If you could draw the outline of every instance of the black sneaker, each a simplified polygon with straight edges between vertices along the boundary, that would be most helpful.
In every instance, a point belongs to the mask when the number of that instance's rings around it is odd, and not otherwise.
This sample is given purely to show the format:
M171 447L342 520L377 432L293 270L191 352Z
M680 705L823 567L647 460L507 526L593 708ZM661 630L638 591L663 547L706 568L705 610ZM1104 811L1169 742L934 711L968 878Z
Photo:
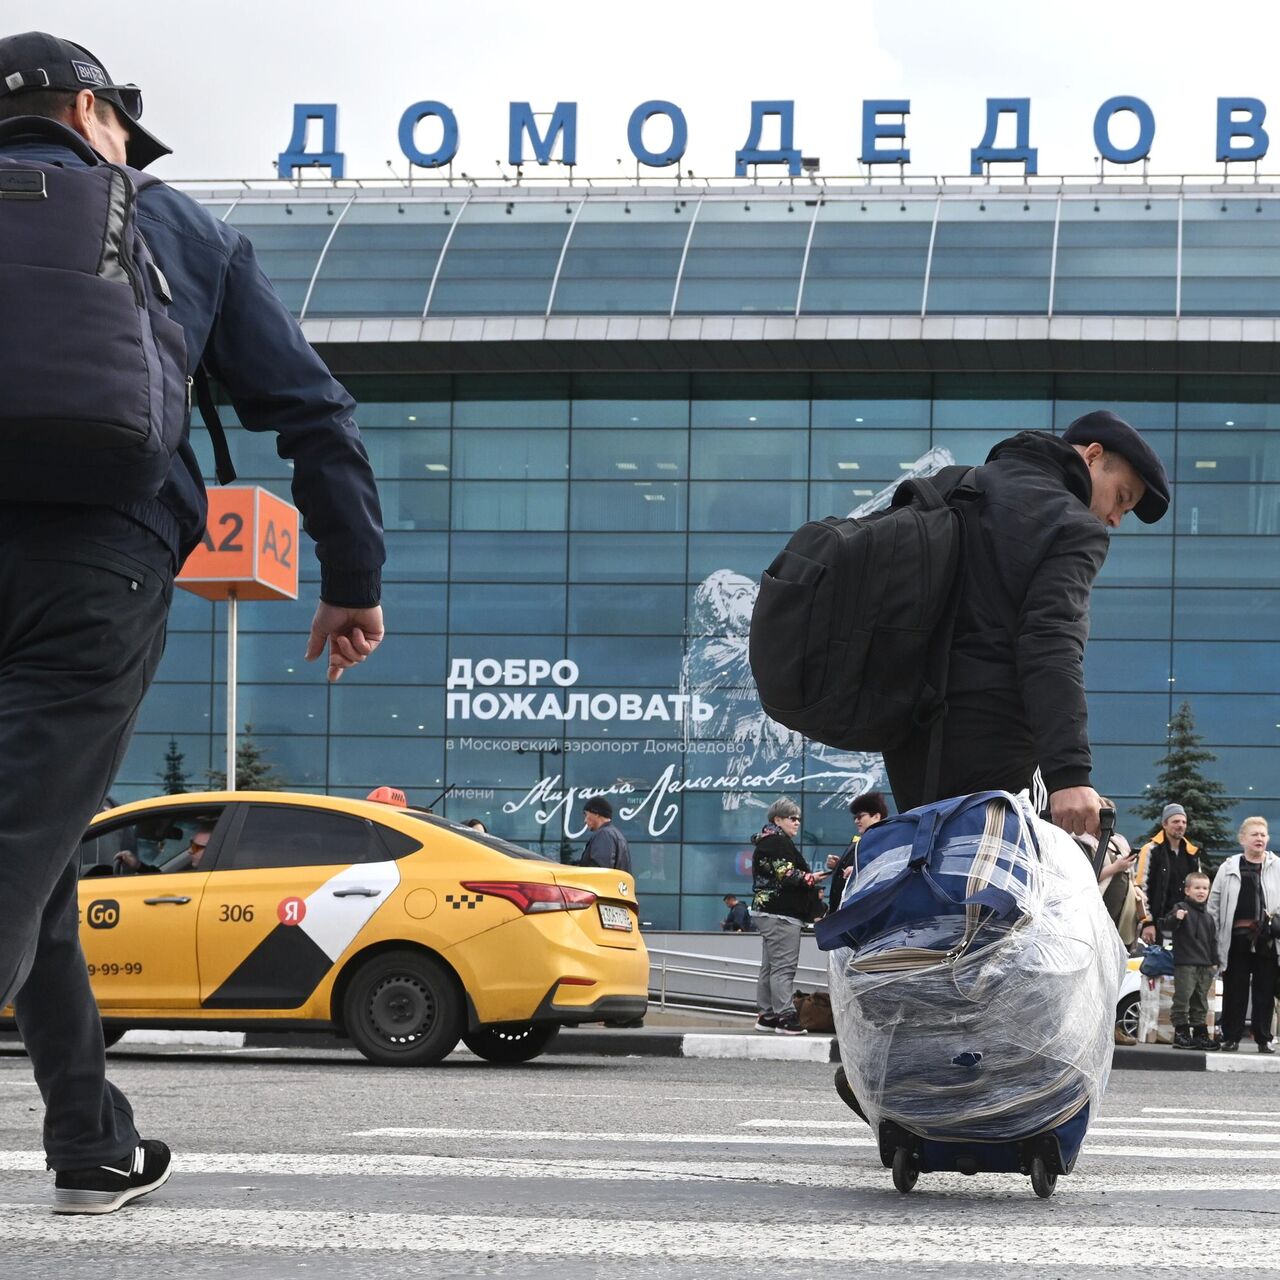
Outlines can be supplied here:
M755 1026L755 1030L772 1032L778 1024L778 1018L773 1015L765 1013L761 1013L758 1017Z
M56 1173L53 1212L63 1214L103 1214L115 1211L130 1201L156 1190L168 1180L171 1170L171 1152L163 1142L151 1139L140 1143L122 1163L123 1167L103 1165L88 1170L62 1171Z
M792 1012L781 1016L776 1020L774 1028L775 1033L785 1035L802 1035L807 1034L807 1030L799 1025L797 1013Z
M1275 1051L1269 1042L1258 1042L1257 1047L1257 1052L1260 1054L1273 1055Z
M1230 1040L1224 1039L1221 1043L1221 1051L1226 1052L1236 1052L1239 1048L1239 1041L1235 1040Z

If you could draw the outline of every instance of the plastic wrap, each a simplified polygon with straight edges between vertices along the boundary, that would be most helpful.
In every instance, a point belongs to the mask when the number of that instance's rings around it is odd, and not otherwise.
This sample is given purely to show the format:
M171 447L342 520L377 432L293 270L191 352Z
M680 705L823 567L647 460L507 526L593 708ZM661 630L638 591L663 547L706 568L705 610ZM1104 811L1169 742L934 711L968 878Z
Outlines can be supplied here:
M1126 956L1105 908L1089 859L1066 833L1038 818L1026 798L996 792L986 831L939 842L926 878L933 909L829 954L831 999L845 1073L873 1128L888 1119L925 1138L1010 1141L1053 1128L1089 1105L1092 1116L1107 1084L1113 1053L1114 1012ZM908 844L880 852L847 886L843 901L899 892L888 884L906 870L913 848ZM960 876L968 891L963 898L941 895L941 883L957 884L938 870ZM982 904L1003 903L998 911Z

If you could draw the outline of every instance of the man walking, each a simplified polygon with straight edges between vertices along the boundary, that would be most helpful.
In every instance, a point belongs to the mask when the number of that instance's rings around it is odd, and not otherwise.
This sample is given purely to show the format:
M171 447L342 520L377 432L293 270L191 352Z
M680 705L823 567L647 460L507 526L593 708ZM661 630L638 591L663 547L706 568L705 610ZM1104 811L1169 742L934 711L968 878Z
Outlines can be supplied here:
M1083 668L1091 588L1108 552L1108 533L1132 510L1143 523L1158 522L1169 506L1169 485L1162 463L1140 434L1113 413L1101 409L1075 420L1061 437L1030 430L998 443L976 473L977 500L956 503L965 521L965 568L951 652L938 786L933 794L926 793L931 729L924 725L901 747L884 753L890 781L900 812L941 798L993 788L1016 792L1030 787L1039 765L1054 821L1072 834L1098 830L1099 795L1092 785Z
M724 895L723 900L727 908L727 913L720 926L722 931L731 932L751 932L751 925L749 911L746 905L738 899L736 895L731 893Z
M44 1142L58 1213L107 1213L161 1185L169 1176L170 1152L161 1141L139 1139L128 1099L106 1079L102 1031L78 938L75 851L127 748L138 709L162 654L175 572L203 534L208 504L179 402L171 463L149 496L121 499L104 468L100 493L72 504L59 498L59 467L48 468L49 501L0 501L0 1006L10 1000L45 1104ZM384 542L376 488L347 393L331 376L259 270L249 241L183 194L133 171L134 193L113 177L101 189L125 193L115 229L132 213L157 271L144 277L108 244L86 246L103 276L151 310L151 324L168 335L166 351L179 385L203 366L225 386L245 428L276 433L278 450L294 467L293 493L321 563L320 600L305 651L311 661L328 649L328 679L368 657L384 636L379 591ZM42 32L0 38L0 158L19 161L26 191L67 194L71 202L48 199L48 227L63 225L78 188L88 190L102 161L139 170L170 150L140 125L142 94L135 86L117 84L88 49ZM113 372L95 346L101 317L88 310L53 318L82 338L85 359L64 374L109 379ZM30 269L10 239L0 243L7 306L47 311L47 297L18 298L18 287ZM30 396L35 374L15 376L10 349L6 397L17 383ZM64 460L67 477L88 464L69 447ZM155 383L138 391L172 405Z
M1202 872L1199 848L1186 838L1188 819L1182 804L1170 803L1164 807L1161 816L1161 830L1139 850L1137 866L1137 882L1144 894L1146 905L1141 924L1141 935L1144 942L1151 944L1156 942L1162 931L1158 922L1166 918L1182 899L1186 876Z
M580 865L602 867L631 872L631 856L628 843L622 834L612 823L613 811L610 803L604 796L596 796L588 799L583 806L584 820L591 833L586 843Z

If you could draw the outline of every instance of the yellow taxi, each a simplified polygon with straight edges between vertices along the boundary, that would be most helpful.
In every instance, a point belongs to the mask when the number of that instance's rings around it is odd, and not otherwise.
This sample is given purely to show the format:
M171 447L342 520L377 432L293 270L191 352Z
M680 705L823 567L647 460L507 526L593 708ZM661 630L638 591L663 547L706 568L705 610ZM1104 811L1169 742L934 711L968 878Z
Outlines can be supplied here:
M419 810L371 801L275 792L218 792L164 797L129 804L98 815L81 843L79 892L82 945L109 1043L130 1028L327 1029L345 1033L369 1060L390 1066L439 1063L461 1041L486 1060L526 1061L544 1051L562 1025L591 1021L630 1021L643 1015L647 1004L648 958L639 930L634 879L625 872L559 864L519 846Z

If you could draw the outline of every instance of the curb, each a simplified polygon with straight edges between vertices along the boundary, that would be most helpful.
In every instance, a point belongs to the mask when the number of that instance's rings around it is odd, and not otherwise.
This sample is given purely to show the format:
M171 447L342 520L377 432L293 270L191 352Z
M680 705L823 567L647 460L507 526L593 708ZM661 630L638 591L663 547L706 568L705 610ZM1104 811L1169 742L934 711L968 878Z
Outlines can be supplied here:
M802 1037L776 1037L750 1031L733 1032L679 1031L640 1028L610 1030L565 1028L546 1052L552 1055L586 1054L591 1055L640 1056L717 1059L840 1062L839 1050L834 1036L812 1034ZM1257 1072L1280 1071L1280 1058L1241 1057L1190 1051L1174 1051L1170 1047L1153 1045L1142 1047L1115 1046L1113 1070L1149 1070L1184 1072Z
M786 1038L749 1031L695 1030L684 1031L661 1028L614 1028L564 1028L546 1051L546 1056L609 1056L837 1063L841 1060L835 1037L824 1033ZM195 1048L210 1056L246 1049L319 1051L352 1050L350 1040L333 1034L298 1032L212 1032L196 1030L164 1031L139 1029L126 1034L120 1047L161 1052ZM1266 1074L1280 1072L1280 1057L1179 1051L1164 1045L1115 1046L1112 1070ZM21 1043L16 1036L0 1035L0 1049L20 1053Z

